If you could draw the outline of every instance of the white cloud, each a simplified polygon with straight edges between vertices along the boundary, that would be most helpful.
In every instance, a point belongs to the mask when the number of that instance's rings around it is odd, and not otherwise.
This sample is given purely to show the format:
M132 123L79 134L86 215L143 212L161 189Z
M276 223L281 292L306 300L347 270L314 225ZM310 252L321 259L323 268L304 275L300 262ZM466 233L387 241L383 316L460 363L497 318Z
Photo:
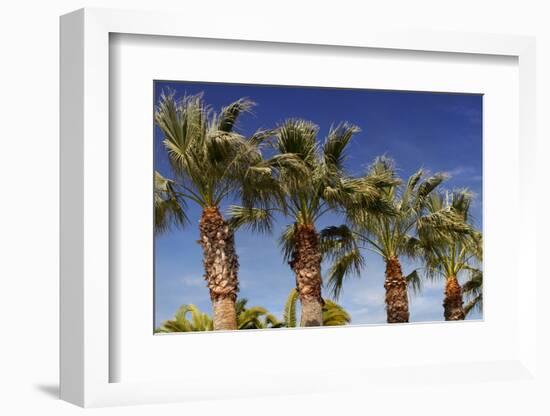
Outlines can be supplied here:
M384 301L385 293L383 289L377 288L366 288L354 292L350 297L351 302L358 305L362 305L379 306L384 305Z
M199 275L200 276L192 275L185 275L181 280L182 284L187 287L204 287L205 285L204 279Z

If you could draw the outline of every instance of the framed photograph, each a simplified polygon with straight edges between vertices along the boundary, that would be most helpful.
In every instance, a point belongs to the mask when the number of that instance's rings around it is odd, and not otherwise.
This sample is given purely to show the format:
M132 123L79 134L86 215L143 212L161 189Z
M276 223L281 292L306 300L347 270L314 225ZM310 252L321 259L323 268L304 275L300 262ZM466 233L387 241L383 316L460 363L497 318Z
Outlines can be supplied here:
M281 32L269 24L252 26L245 36L219 26L209 28L174 14L85 9L61 17L61 398L84 407L273 395L372 391L381 396L402 391L460 382L462 390L498 398L498 385L528 389L537 384L534 237L536 219L530 211L535 155L535 40L525 37L458 33L335 31L329 37L322 27L292 28Z

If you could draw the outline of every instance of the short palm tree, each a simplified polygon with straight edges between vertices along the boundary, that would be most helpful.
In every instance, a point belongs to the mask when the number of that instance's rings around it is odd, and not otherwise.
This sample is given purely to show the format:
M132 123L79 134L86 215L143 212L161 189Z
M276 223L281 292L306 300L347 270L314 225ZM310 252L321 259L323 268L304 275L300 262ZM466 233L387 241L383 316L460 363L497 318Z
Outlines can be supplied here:
M259 146L263 137L261 132L248 139L234 130L239 115L250 110L254 104L249 100L241 99L223 108L217 114L207 107L201 95L187 96L178 101L173 94L162 94L155 112L155 121L163 133L163 142L175 178L162 186L169 186L170 191L164 193L177 195L180 201L186 201L198 204L202 210L199 226L200 236L199 242L203 250L204 275L213 305L214 329L237 329L237 321L235 306L238 290L238 257L235 249L234 234L220 211L220 205L227 199L236 195L246 196L249 191L245 183L246 179L252 184L258 172L250 169L262 161ZM182 216L179 211L170 211L165 207L158 211L171 214L156 221L162 230L169 221L181 222Z
M330 300L326 299L322 308L323 318L323 326L339 326L351 323L351 317L347 311L340 305ZM297 290L294 287L289 294L286 302L283 317L283 325L289 328L296 327L297 321L296 317L297 305L299 294Z
M314 123L298 119L292 119L284 122L274 131L276 155L273 159L271 173L276 185L271 188L274 195L270 205L252 208L233 207L231 211L235 226L247 225L259 229L270 230L274 212L278 212L290 218L292 223L283 234L281 239L284 255L295 275L296 285L301 303L301 326L320 326L323 321L323 307L321 271L322 254L319 243L319 234L316 227L317 221L328 211L337 211L351 205L366 212L382 213L390 209L381 198L384 188L395 183L394 179L385 172L372 174L357 178L351 177L345 170L346 151L353 135L359 132L359 128L353 125L343 123L331 128L324 143L320 145L317 138L319 128Z
M482 254L482 240L481 233L475 231L470 224L470 216L469 212L473 196L466 190L451 192L431 194L427 205L429 213L449 209L458 214L461 220L471 228L469 233L463 234L458 234L454 232L430 233L420 239L420 246L425 260L428 277L445 277L445 286L443 306L445 320L464 320L466 313L463 306L462 290L458 279L460 274L464 272L470 274L471 278L468 284L468 292L475 296L481 295L482 273L478 267ZM477 300L472 299L476 302L481 302L481 297Z
M197 306L191 304L189 305L182 305L176 313L174 319L165 321L154 332L159 333L186 332L207 331L211 331L215 328L213 321L209 315L200 311ZM279 321L274 315L270 313L264 307L255 306L247 308L247 299L238 299L236 303L237 319L238 325L237 329L241 330L252 329L279 328L284 326L284 323Z
M160 327L155 330L155 332L160 333L185 332L208 331L213 331L213 322L209 315L200 311L195 305L189 304L191 305L182 305L176 313L174 319L170 320L164 321ZM188 314L190 314L190 319L188 318Z
M329 227L322 231L323 245L327 247L332 263L328 276L328 283L335 297L339 297L346 277L353 275L359 275L364 261L360 248L365 247L381 256L386 264L384 285L387 323L401 323L409 321L408 286L418 290L419 277L416 270L406 276L403 275L400 258L404 256L417 257L416 249L419 235L435 228L444 229L463 229L461 223L451 210L446 208L428 213L427 204L430 194L445 180L445 175L441 173L429 176L421 169L411 176L405 184L392 186L385 189L385 198L393 208L394 215L374 215L358 209L348 210L348 221L352 226ZM371 174L395 176L394 162L387 157L376 158L371 167Z
M247 298L238 299L236 306L238 327L239 330L248 329L278 328L283 326L282 322L278 321L278 319L265 308L258 306L247 308Z

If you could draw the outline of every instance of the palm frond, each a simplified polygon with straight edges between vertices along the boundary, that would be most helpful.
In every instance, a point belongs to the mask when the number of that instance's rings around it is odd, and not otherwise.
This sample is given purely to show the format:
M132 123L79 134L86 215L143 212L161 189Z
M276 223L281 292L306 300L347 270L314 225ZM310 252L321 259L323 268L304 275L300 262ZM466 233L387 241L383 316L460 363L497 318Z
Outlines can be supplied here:
M416 269L405 277L407 283L407 287L415 294L419 294L421 292L422 288L422 281L420 276Z
M344 280L348 277L355 276L359 276L365 264L365 261L359 249L353 249L334 259L328 272L328 286L335 299L338 299L342 291Z
M294 154L307 164L311 165L315 163L317 148L317 134L320 127L309 121L298 119L288 119L276 129L275 134L276 139L275 146L280 154Z
M418 189L416 193L416 208L419 209L423 205L425 198L429 195L440 185L449 177L446 173L437 173L432 176L426 179L418 185Z
M279 239L279 244L281 248L283 253L283 257L284 261L289 262L292 258L294 252L296 240L295 241L296 233L296 223L289 225L285 228Z
M221 111L218 119L217 128L220 131L229 133L235 128L235 124L240 114L244 112L248 112L255 106L254 102L245 98L241 98L225 107L223 107Z
M346 150L353 135L360 132L360 128L354 125L344 122L330 128L328 135L323 146L323 157L325 165L332 171L343 171L346 154Z
M323 308L323 326L338 326L345 325L351 323L351 317L349 313L340 305L330 300L326 299L325 304Z
M285 303L283 315L283 320L286 326L290 328L292 327L296 327L297 324L296 309L298 297L298 292L296 288L293 288L290 292Z
M344 281L348 277L355 276L359 276L365 264L365 260L359 248L359 242L351 229L346 225L334 226L327 227L320 232L320 246L323 257L331 261L331 265L328 273L328 285L329 289L335 298L338 299L342 290Z
M176 313L174 319L165 321L160 325L162 326L154 331L158 333L183 332L212 331L213 329L213 322L209 315L202 312L195 305L191 304L189 305L182 305ZM190 313L191 320L188 319L188 314Z
M463 309L466 316L468 316L471 311L476 309L479 313L483 311L483 297L482 293L479 293L478 295L473 298L468 302L466 304Z
M175 189L174 181L164 178L158 171L154 171L154 215L155 217L154 230L157 235L165 232L173 226L178 227L183 227L188 220L185 210L185 201L179 197Z
M232 205L228 211L230 216L229 223L233 229L243 228L247 228L255 232L271 232L273 225L273 217L272 210L259 208L238 206Z

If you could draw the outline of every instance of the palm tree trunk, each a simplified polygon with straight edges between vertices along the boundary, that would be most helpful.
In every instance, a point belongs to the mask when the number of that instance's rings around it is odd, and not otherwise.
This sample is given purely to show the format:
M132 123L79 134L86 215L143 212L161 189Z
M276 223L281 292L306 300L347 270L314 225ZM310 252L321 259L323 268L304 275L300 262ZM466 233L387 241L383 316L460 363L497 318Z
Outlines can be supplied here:
M323 314L322 310L324 302L321 296L321 256L319 246L319 237L313 225L298 225L295 238L295 248L292 259L289 263L296 275L296 282L301 304L301 321L300 325L303 327L314 326L322 326L323 318Z
M204 277L207 283L213 307L213 318L214 330L232 330L237 329L237 324L235 304L238 291L238 257L235 250L234 237L233 233L219 211L217 207L206 207L203 212L199 223L200 237L199 243L203 249L203 263L205 272Z
M406 280L403 276L400 263L397 257L393 256L386 260L385 282L384 285L386 291L385 300L386 304L387 320L388 323L400 323L409 322L409 310L407 288Z
M461 288L456 276L448 276L446 280L445 295L443 304L444 308L444 314L445 320L449 321L454 320L465 320L465 315L463 307L463 301Z

